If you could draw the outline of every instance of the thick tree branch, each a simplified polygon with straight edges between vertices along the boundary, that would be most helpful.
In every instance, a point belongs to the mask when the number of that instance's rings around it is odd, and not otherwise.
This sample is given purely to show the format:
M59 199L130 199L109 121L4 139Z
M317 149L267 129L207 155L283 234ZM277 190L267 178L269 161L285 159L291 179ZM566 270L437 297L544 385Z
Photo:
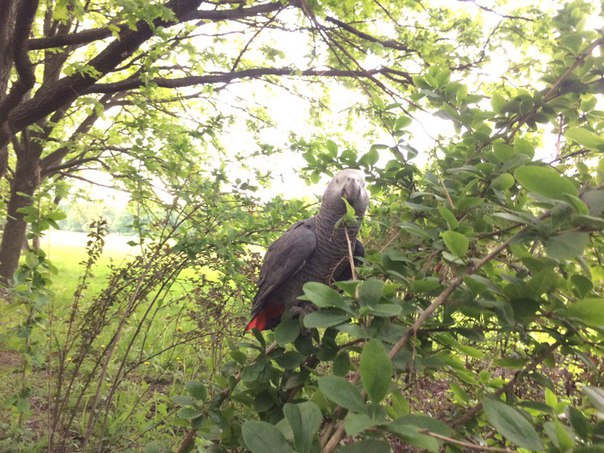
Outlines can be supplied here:
M18 75L18 78L8 95L4 98L0 104L0 123L4 123L7 119L10 112L34 86L35 78L31 62L27 54L27 50L24 44L30 34L32 25L38 5L38 0L32 0L27 2L23 2L18 10L15 25L15 35L12 42L14 47L13 50L14 66ZM3 142L0 146L6 145Z
M36 50L60 47L74 45L80 45L85 44L110 37L113 32L108 28L95 28L79 32L52 36L41 38L36 38L28 40L28 50Z
M118 64L126 59L131 55L146 41L153 36L153 31L150 25L144 21L139 21L135 30L123 30L117 38L95 57L86 64L91 70L84 72L79 72L66 77L51 85L41 87L33 98L14 109L9 116L9 125L13 133L20 131L64 106L69 105L87 88L92 85L101 77L114 69ZM174 20L168 21L159 18L154 22L154 26L170 26L178 23L197 9L202 0L171 0L165 5L174 11ZM6 144L0 141L0 147Z
M81 45L107 38L112 35L112 31L107 27L96 28L76 33L58 35L49 37L39 38L29 40L28 45L28 50L35 50L73 45ZM246 17L270 13L282 8L283 4L279 2L267 3L269 4L258 5L246 8L240 8L225 10L197 10L190 13L182 18L181 22L193 20L199 20L213 22L242 19ZM120 36L124 31L128 29L128 25L120 25Z
M175 79L169 79L161 78L153 79L152 83L160 87L169 88L177 88L195 85L208 84L230 83L234 80L241 79L252 79L267 76L285 76L324 77L328 76L335 77L372 77L378 74L396 73L388 68L365 70L314 69L300 70L293 68L254 68L235 72L221 73L199 76L192 76ZM129 90L143 86L146 83L139 78L134 78L118 82L103 84L95 84L85 91L84 94L97 93L112 93Z

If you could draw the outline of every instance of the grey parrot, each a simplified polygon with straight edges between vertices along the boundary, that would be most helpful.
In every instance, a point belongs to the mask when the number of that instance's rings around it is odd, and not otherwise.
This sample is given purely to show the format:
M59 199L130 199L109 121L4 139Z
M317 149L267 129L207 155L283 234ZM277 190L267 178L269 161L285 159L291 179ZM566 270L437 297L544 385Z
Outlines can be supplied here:
M368 195L363 174L360 170L346 169L337 173L328 185L324 194L319 212L316 216L297 222L268 248L262 265L258 282L258 291L253 301L252 318L246 328L246 332L254 328L260 330L274 328L280 321L282 315L287 309L294 314L301 314L309 311L309 302L299 301L298 297L303 294L303 284L313 281L329 284L335 281L351 279L348 246L345 231L346 227L354 251L353 256L364 256L364 248L357 238L360 223L368 206ZM346 225L342 222L337 223L346 213L346 208L343 198L353 207L359 221L354 225Z

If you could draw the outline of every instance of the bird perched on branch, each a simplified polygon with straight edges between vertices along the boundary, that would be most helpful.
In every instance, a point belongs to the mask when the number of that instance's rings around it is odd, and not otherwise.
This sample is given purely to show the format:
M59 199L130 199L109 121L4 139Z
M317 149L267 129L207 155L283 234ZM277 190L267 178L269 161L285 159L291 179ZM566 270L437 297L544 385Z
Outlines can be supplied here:
M259 330L274 328L280 321L282 314L287 310L296 315L305 314L315 309L310 302L298 300L299 296L303 294L303 284L312 281L330 284L335 281L347 280L352 277L349 255L348 239L352 247L354 257L364 257L364 248L357 238L360 223L368 206L368 195L363 174L360 170L346 169L337 173L328 185L324 194L319 212L316 216L297 222L268 248L261 269L258 284L258 291L253 301L252 318L245 331L255 328ZM354 210L357 221L350 225L341 220L347 215L347 207L344 198Z

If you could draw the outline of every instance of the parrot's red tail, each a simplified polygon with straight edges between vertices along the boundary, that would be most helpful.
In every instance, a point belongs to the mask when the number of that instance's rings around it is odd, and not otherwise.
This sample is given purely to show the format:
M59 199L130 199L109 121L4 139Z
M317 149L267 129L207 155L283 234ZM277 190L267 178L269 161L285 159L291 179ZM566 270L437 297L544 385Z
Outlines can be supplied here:
M267 306L261 309L252 319L245 328L245 332L247 332L254 328L261 331L275 326L274 325L278 322L280 317L284 310L284 306L279 303L270 303L272 304L267 304Z

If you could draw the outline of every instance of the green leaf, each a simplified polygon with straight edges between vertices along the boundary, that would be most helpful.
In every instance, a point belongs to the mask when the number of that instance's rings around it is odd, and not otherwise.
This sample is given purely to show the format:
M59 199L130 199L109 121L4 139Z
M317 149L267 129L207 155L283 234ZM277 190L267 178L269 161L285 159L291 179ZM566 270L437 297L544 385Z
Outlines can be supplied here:
M61 211L51 211L53 212L49 212L44 216L47 218L56 221L62 220L66 218L67 216L65 212Z
M513 369L523 369L527 362L527 359L522 358L504 357L505 358L496 359L494 363L498 366L501 367Z
M325 396L327 398L343 408L356 412L364 412L366 407L360 393L347 379L336 376L325 376L318 378L319 389Z
M521 138L517 138L514 142L513 146L517 153L522 154L528 156L531 160L534 156L535 152L535 148L530 142L526 140Z
M377 425L379 422L373 419L366 414L357 414L353 412L349 412L345 418L345 428L346 432L349 436L353 436L370 427Z
M377 149L373 147L365 154L361 158L359 163L364 164L371 167L375 165L379 159L379 153Z
M493 144L493 149L495 156L500 160L498 161L504 162L508 161L513 158L516 154L516 150L510 145L503 143L498 142Z
M449 426L441 421L429 416L417 414L410 414L398 418L393 423L412 425L422 429L426 429L429 431L445 436L450 436L453 431Z
M275 358L275 360L279 365L285 369L293 369L298 366L305 360L306 356L296 351L288 351Z
M277 427L266 422L250 420L244 423L242 427L242 433L245 444L250 449L252 453L264 453L268 452L275 453L290 453L292 449Z
M604 190L594 190L585 192L582 196L582 200L588 204L589 210L589 214L592 216L601 216L604 212Z
M585 324L592 327L604 327L604 298L586 298L572 304L566 311L567 316L579 320Z
M452 254L458 257L463 258L466 254L468 250L469 246L469 239L464 235L460 233L453 231L446 231L441 233L441 236L446 246Z
M284 414L293 432L295 449L299 453L307 453L311 451L313 440L316 433L319 429L323 418L320 410L317 405L309 401L297 404L286 403L283 409Z
M180 406L194 405L198 402L196 400L190 397L186 396L173 396L172 399L174 403Z
M582 298L588 295L592 290L594 286L592 280L588 278L581 275L573 275L570 280L572 282L577 294Z
M503 96L498 93L493 93L492 97L491 98L491 105L495 113L501 113L504 106L506 102Z
M447 437L451 435L452 431L447 425L440 421L428 416L414 414L400 417L395 420L387 426L387 429L394 433L410 445L436 453L439 451L439 441L432 437L420 433L420 430L427 430Z
M508 190L514 185L515 181L514 177L508 173L504 173L499 175L491 181L491 186L495 189L502 191Z
M411 124L412 123L412 119L410 117L406 116L402 116L397 118L393 128L395 130L399 130L405 128Z
M339 376L345 376L350 369L350 360L348 354L345 352L340 352L336 357L333 362L332 369L334 375Z
M564 197L567 202L576 209L577 212L581 215L587 215L589 211L588 207L580 198L573 196L569 194L565 194Z
M399 226L402 230L406 231L414 235L424 238L428 239L432 238L430 236L425 230L414 224L408 223L400 223Z
M574 436L566 426L562 424L559 420L556 419L550 422L544 424L544 429L552 441L560 450L564 452L571 451L575 445Z
M441 215L445 220L447 224L449 229L453 230L457 228L459 225L459 223L456 218L454 214L447 208L443 206L438 206L438 210Z
M145 445L143 449L143 453L162 453L165 451L165 447L159 442L155 441L151 441Z
M401 394L394 392L390 398L392 407L396 415L399 416L408 415L410 408L408 400Z
M205 401L207 397L207 390L204 384L198 381L191 381L186 384L186 388L189 394L194 398L198 400Z
M531 450L542 450L543 448L541 441L535 429L527 419L516 409L500 401L489 398L483 398L482 404L489 423L502 435L510 441L519 447Z
M190 420L199 417L203 415L203 410L187 407L184 408L180 409L178 412L178 417L183 419Z
M284 346L291 343L295 341L298 336L300 332L300 324L297 318L289 318L284 320L275 328L274 339L280 346Z
M569 406L568 409L569 422L579 437L583 440L587 440L589 435L589 423L586 417L579 410L572 406Z
M376 279L372 278L362 282L359 288L359 302L361 306L372 306L378 304L383 294L385 285L383 281Z
M324 284L316 282L308 282L303 285L304 294L308 300L312 302L317 306L321 308L335 307L340 308L344 307L348 308L344 302L341 294L332 288Z
M375 306L368 307L368 313L375 317L391 317L398 316L402 311L402 306L395 304L379 304Z
M450 383L450 388L458 404L468 404L470 400L469 397L462 387L455 383Z
M332 312L324 310L320 310L306 315L303 319L303 323L305 327L310 328L323 328L335 326L342 323L346 321L350 318L350 315L344 314L340 312Z
M326 144L326 148L328 152L331 157L336 157L338 153L338 146L335 142L331 140L327 140Z
M550 167L534 166L524 166L515 170L514 174L519 183L528 190L536 193L551 199L561 200L565 200L564 194L569 194L576 197L578 196L578 191L574 183L567 177Z
M441 288L442 284L440 280L436 277L428 277L424 279L419 279L414 281L412 286L413 292L417 293L421 293L433 291Z
M388 429L399 437L407 444L411 446L416 447L422 450L426 450L432 453L438 453L439 451L440 445L437 439L420 433L420 429L412 425L405 425L394 422L388 426Z
M391 453L392 450L388 442L384 441L377 440L371 439L365 439L361 441L347 445L338 450L338 453Z
M388 392L391 380L393 370L391 361L386 350L381 341L374 339L370 339L365 345L361 354L360 363L360 375L363 386L372 402L377 403L381 402Z
M573 259L581 256L589 240L589 234L581 232L567 232L556 236L553 236L544 241L544 245L548 256L555 259Z
M584 128L578 127L571 127L566 131L565 136L571 140L586 148L594 150L600 150L604 145L604 138Z
M591 404L600 412L604 414L604 389L592 386L585 386L584 390Z
M558 405L558 400L554 392L550 389L546 387L545 390L545 403L553 409L556 410Z
M576 32L574 33L567 33L563 34L560 38L560 44L572 51L575 55L578 53L582 43L583 37L581 33Z
M345 292L343 293L352 297L356 294L356 289L361 282L358 280L351 280L347 281L343 281L335 282L334 285L338 288Z

